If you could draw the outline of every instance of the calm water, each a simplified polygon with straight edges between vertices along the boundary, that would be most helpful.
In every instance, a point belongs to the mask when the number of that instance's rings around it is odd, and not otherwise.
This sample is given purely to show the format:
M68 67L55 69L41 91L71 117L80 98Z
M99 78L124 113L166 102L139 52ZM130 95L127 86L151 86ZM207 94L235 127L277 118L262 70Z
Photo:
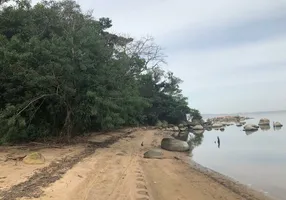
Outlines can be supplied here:
M247 123L253 123L258 124L260 118L269 118L272 126L272 121L279 121L285 126L278 130L274 130L273 127L267 131L260 130L248 135L243 130L242 132L243 127L230 126L223 132L212 130L214 131L205 131L200 145L197 146L193 151L193 159L204 166L231 177L242 183L262 191L278 200L286 200L286 112L279 112L275 113L264 113L252 115L250 116L255 118L247 121ZM220 149L215 142L218 135L221 141Z

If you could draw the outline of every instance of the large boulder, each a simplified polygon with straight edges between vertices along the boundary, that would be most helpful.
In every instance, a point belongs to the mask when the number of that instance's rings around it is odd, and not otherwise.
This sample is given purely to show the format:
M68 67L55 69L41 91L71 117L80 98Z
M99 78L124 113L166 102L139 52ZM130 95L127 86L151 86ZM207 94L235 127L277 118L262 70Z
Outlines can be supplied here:
M202 134L204 133L204 129L200 130L193 130L193 133L197 135Z
M191 124L192 122L192 125L196 126L197 125L201 125L201 120L197 119L194 119L193 117Z
M169 151L176 151L181 152L188 151L190 148L187 142L185 141L183 141L171 138L163 138L163 140L161 142L161 148Z
M218 122L216 123L215 123L211 126L214 128L218 128L223 127L223 124Z
M261 120L260 118L259 125L265 125L263 126L267 125L270 125L270 120L265 118L262 118Z
M272 125L275 127L282 127L283 126L280 122L276 122Z
M187 131L188 128L186 127L181 127L180 129L179 127L179 131L183 132Z
M159 149L152 149L144 153L144 158L158 159L162 159L163 158L163 154L161 150Z
M259 126L252 124L248 124L244 126L244 131L254 131L258 130Z
M180 130L179 127L175 126L173 127L173 131L179 131Z
M197 125L191 128L194 130L204 130L204 127L201 125Z
M45 159L43 155L42 154L37 152L34 152L29 154L23 159L23 162L26 164L43 164L45 163Z

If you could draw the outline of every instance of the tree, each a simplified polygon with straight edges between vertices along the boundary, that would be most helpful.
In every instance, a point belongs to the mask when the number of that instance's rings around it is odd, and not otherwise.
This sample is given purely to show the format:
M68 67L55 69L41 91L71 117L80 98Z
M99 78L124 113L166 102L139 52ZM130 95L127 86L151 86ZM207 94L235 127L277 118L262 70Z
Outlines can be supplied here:
M202 118L200 111L196 109L190 109L190 114L193 118L193 119L197 120L201 120Z
M164 56L159 46L155 45L153 39L147 38L136 42L131 37L124 37L109 33L108 28L112 27L112 21L108 18L102 18L95 20L90 13L84 14L77 3L71 0L59 1L44 1L33 6L26 0L18 0L14 6L7 6L0 10L0 104L0 142L26 141L53 136L68 138L86 131L97 130L109 130L124 126L130 126L142 124L154 124L158 120L165 120L171 123L178 123L189 110L188 104L179 87L181 81L170 72L164 72L159 66L164 63Z

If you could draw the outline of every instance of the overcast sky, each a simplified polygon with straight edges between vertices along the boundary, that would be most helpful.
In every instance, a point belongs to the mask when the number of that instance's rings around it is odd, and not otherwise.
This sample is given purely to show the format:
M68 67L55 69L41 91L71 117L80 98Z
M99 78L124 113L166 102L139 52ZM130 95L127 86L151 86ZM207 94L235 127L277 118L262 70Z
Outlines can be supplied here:
M77 0L84 10L93 9L95 18L108 17L112 19L113 23L112 31L129 35L138 38L148 35L154 36L156 42L164 48L167 55L168 69L173 72L185 82L181 85L184 95L188 97L190 106L198 109L203 113L228 113L286 109L286 5L286 0L143 0Z

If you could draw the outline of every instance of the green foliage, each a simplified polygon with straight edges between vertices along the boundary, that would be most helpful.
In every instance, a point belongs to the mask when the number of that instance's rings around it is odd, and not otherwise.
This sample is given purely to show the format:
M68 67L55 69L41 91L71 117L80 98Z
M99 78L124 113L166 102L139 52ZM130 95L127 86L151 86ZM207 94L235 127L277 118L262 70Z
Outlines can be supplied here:
M199 120L203 119L202 118L200 111L196 109L190 109L190 115L193 116L193 119Z
M107 29L112 26L112 21L106 17L96 20L90 15L82 12L79 5L70 0L60 1L44 1L32 7L28 0L18 0L15 6L4 7L0 12L0 132L0 143L11 142L24 142L50 136L65 136L70 137L74 134L80 134L86 131L97 130L109 130L124 126L155 125L159 120L175 124L185 120L185 114L191 112L186 99L181 93L179 85L182 81L169 72L164 72L158 65L164 62L158 46L153 45L152 40L140 41L135 41L131 38L125 38L108 32Z

